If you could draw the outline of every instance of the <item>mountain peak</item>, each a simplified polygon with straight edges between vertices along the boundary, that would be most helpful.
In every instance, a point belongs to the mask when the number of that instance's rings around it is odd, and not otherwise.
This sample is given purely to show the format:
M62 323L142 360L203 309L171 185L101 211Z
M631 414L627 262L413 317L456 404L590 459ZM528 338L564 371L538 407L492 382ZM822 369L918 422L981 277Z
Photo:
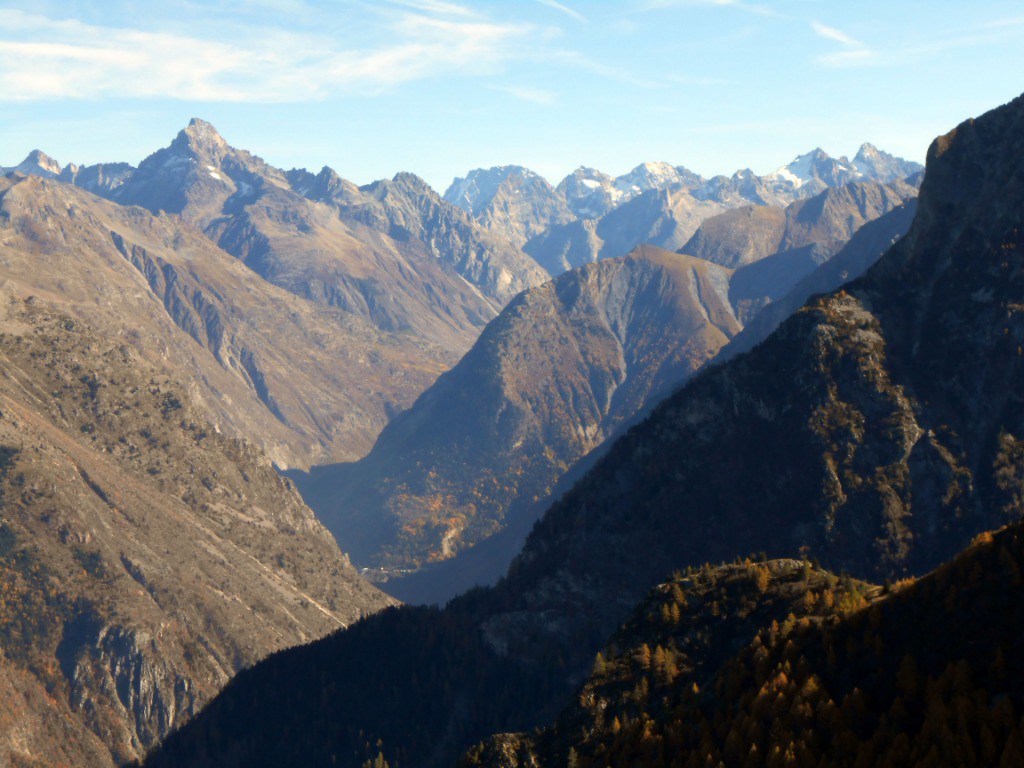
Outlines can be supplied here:
M62 167L59 162L38 149L33 149L19 165L15 166L12 170L20 171L28 175L34 175L52 178L60 174Z
M205 157L222 155L230 147L213 125L199 118L193 117L186 128L181 131L173 144L182 147L186 147L196 155Z
M456 178L443 195L444 199L474 215L478 215L491 201L503 183L512 176L519 176L525 179L538 178L537 174L522 166L516 165L503 165L485 169L479 168L469 171L465 178Z
M915 162L904 160L879 149L871 143L863 143L858 150L853 160L853 164L862 175L884 183L892 181L898 178L903 179L923 170L923 166Z
M868 142L864 142L860 147L855 156L855 160L870 157L874 157L883 154L876 146Z
M398 173L393 177L392 182L403 186L413 190L418 193L429 193L434 192L433 188L421 177L413 173L404 171Z

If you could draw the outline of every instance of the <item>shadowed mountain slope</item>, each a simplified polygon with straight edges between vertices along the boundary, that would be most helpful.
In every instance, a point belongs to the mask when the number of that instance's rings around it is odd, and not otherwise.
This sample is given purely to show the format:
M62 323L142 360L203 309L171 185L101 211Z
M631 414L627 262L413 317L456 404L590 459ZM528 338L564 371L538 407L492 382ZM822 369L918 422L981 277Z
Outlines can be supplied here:
M717 361L721 362L751 349L766 338L787 318L803 306L811 296L833 291L864 274L882 255L910 229L917 206L917 199L909 199L906 203L862 226L840 251L793 285L781 296L770 296L771 303L759 310L737 336L719 354ZM742 289L741 282L748 281L760 292L771 285L758 274L760 265L767 269L775 267L774 256L737 270L730 291L733 296L753 293ZM777 255L783 258L795 258L792 272L801 273L807 269L801 258L801 251L813 253L815 245ZM771 278L777 278L779 273L773 270ZM792 274L785 276L791 280Z
M734 269L765 259L769 256L816 244L835 250L847 242L860 227L892 210L918 194L913 184L900 180L886 185L870 182L853 182L837 188L830 188L813 197L793 203L785 208L749 206L732 210L706 220L679 251Z
M767 765L787 762L823 766L898 765L1012 766L1024 760L1023 696L1024 670L1017 645L1024 626L1024 612L1018 597L1024 560L1024 534L1017 524L1006 530L981 534L970 548L920 581L903 582L883 590L789 560L707 568L678 576L652 590L597 660L587 681L552 726L536 734L502 734L475 748L459 765L491 767L577 765L703 766L708 764Z

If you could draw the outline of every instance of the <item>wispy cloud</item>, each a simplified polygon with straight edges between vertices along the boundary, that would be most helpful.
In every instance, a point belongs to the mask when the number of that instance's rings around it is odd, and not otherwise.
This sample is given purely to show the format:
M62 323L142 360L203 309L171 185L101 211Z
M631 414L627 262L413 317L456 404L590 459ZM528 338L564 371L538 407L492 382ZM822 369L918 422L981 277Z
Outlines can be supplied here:
M970 26L945 34L932 35L926 40L905 40L900 46L883 49L874 48L836 28L812 20L811 25L814 32L822 38L839 43L842 49L816 57L820 63L832 67L898 66L908 62L924 60L962 49L981 48L1024 38L1024 14Z
M543 5L557 10L581 22L586 22L587 20L583 15L562 3L555 0L537 0L537 2Z
M713 7L730 8L754 15L770 17L785 18L785 14L767 5L756 3L746 2L746 0L642 0L636 8L641 11L648 11L679 7Z
M835 27L820 22L813 19L810 23L811 28L817 36L830 42L839 43L843 49L819 56L817 60L826 66L839 68L857 66L870 66L882 63L882 58L878 52L860 40Z
M557 99L557 94L548 90L519 86L493 86L494 90L504 92L520 100L536 104L547 106L554 104Z
M282 102L322 99L338 93L372 91L410 81L454 73L472 75L498 70L516 58L532 54L539 30L528 24L488 22L456 4L431 0L401 0L408 9L387 14L373 44L358 48L343 48L327 35L285 33L277 29L238 31L215 38L101 26L0 9L0 102L66 98L171 98L200 101L255 102Z
M387 0L389 4L408 8L427 13L466 17L472 17L476 15L474 11L465 6L440 0Z
M843 45L853 47L863 47L863 43L853 38L837 28L826 25L817 21L811 21L811 28L821 37L833 41L841 43Z

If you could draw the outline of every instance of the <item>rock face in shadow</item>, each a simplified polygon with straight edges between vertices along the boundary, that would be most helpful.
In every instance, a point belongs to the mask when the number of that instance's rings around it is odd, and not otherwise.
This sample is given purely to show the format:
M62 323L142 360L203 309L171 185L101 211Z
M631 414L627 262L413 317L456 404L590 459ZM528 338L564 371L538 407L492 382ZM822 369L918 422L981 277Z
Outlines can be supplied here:
M510 506L543 499L570 465L608 437L623 422L649 403L649 398L693 373L740 329L727 302L729 269L651 247L641 247L628 257L601 261L518 296L487 328L470 353L384 430L369 457L355 464L313 469L312 476L297 478L305 497L360 564L408 569L446 558L505 527Z
M794 202L785 208L749 206L732 210L706 220L680 251L735 269L736 273L730 287L730 299L741 322L749 322L765 306L783 296L802 279L833 257L863 225L876 219L917 196L915 184L898 180L885 185L874 182L851 182L839 187L830 187L815 196Z

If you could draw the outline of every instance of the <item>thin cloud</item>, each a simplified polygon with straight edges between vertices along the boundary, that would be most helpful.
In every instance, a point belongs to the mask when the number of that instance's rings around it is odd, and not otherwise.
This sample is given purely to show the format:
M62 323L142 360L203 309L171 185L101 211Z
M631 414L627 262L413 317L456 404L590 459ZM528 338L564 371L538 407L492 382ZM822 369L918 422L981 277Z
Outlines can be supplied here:
M855 47L863 47L863 43L855 39L838 29L824 24L817 21L811 21L811 27L820 37L840 43L846 46Z
M861 41L839 29L814 20L809 23L815 34L827 41L839 43L844 49L817 57L817 61L826 66L836 68L874 66L883 63L883 58L874 50Z
M780 18L789 18L785 15L767 5L745 2L741 0L644 0L636 8L641 11L651 11L679 7L718 7L735 9L746 13L760 16Z
M583 15L569 7L555 0L537 0L537 2L543 5L557 10L571 17L580 22L586 22L587 20Z
M172 98L185 100L270 103L322 99L338 93L372 91L401 83L453 73L481 75L530 53L538 31L530 25L492 23L477 19L445 18L413 12L396 13L382 28L378 46L341 50L333 39L268 30L242 35L223 35L218 39L91 25L76 21L60 21L10 10L0 10L0 101L26 101L63 98ZM459 7L449 3L415 0L416 4L438 10Z
M473 10L461 5L440 0L386 0L391 4L427 13L466 17L473 17L477 15Z

